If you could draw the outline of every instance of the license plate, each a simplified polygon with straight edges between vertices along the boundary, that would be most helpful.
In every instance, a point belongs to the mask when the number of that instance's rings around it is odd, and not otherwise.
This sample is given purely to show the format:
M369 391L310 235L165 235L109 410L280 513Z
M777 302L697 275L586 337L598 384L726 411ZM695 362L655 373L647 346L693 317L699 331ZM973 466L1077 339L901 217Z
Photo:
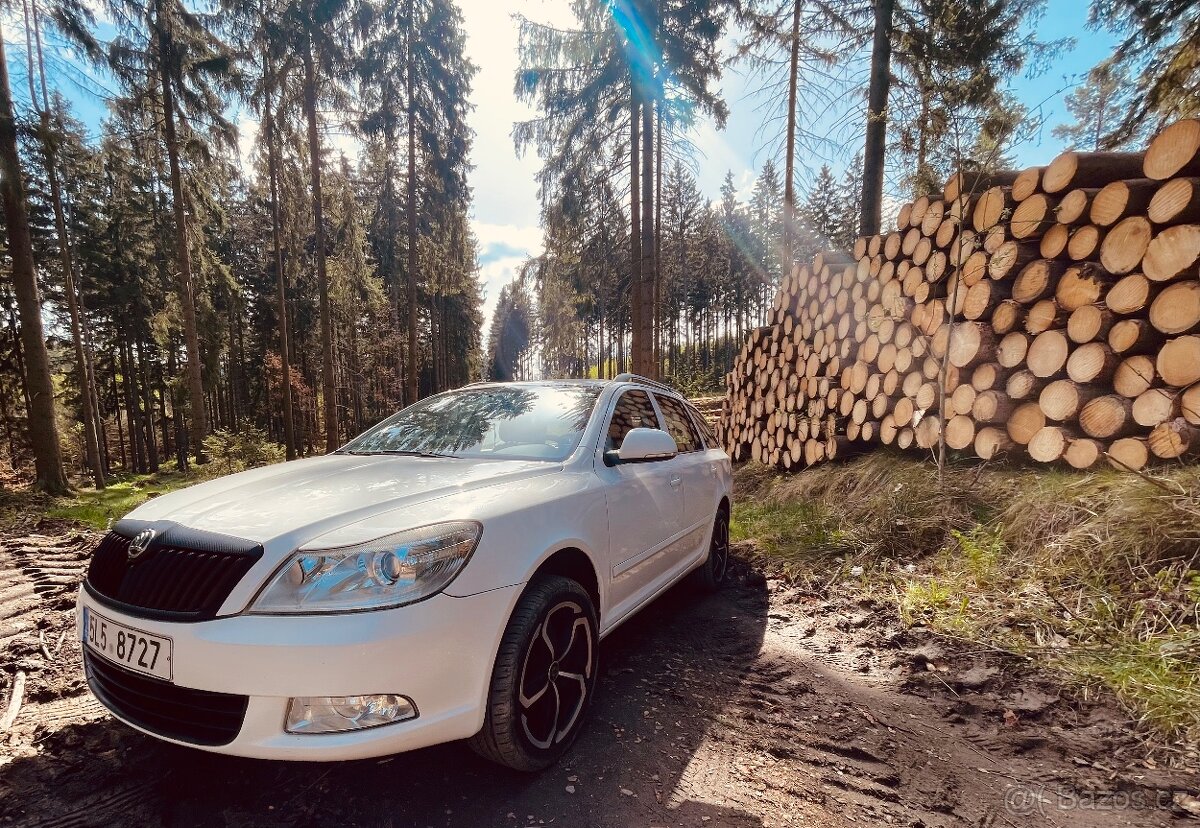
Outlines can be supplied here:
M84 607L83 616L83 636L85 645L99 655L132 671L167 681L172 680L172 639L156 635L112 621Z

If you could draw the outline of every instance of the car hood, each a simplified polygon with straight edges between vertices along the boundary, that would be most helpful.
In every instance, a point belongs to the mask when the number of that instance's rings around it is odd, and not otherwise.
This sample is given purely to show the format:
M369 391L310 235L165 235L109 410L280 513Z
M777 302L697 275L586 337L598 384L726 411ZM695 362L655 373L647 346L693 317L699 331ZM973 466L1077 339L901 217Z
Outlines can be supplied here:
M167 520L191 527L265 543L282 535L301 542L334 528L384 512L412 507L435 498L562 470L561 464L536 461L433 458L388 455L364 456L337 454L269 466L220 478L152 499L127 515L138 520ZM414 508L411 525L420 525L419 512Z

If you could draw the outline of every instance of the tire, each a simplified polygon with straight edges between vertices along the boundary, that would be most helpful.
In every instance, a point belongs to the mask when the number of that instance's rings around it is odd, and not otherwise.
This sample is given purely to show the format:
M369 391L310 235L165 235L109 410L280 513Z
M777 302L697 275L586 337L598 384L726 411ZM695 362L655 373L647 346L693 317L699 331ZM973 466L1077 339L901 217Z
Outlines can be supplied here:
M537 772L555 763L569 748L581 730L594 692L598 673L599 643L597 613L587 592L575 581L561 576L538 576L531 582L515 607L499 646L488 695L484 724L480 732L469 740L470 747L482 757L521 772Z
M727 580L729 571L729 516L723 509L718 511L714 521L708 556L702 564L689 575L692 584L699 590L710 593L719 590Z

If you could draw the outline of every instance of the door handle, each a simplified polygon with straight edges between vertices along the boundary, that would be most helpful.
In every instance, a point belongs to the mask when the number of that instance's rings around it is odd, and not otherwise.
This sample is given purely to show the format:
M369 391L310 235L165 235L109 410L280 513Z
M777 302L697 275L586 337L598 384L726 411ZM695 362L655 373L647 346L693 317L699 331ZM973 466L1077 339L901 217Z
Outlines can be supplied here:
M678 488L682 483L682 477L677 476L670 479L670 484L672 488Z

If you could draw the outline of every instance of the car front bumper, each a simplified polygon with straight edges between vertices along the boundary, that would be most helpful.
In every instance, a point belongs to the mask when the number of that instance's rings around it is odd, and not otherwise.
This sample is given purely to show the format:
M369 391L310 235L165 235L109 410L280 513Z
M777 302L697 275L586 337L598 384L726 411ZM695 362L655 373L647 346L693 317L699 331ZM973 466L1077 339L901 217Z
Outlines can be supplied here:
M442 594L412 605L389 610L323 615L285 616L238 615L191 623L155 621L123 613L101 603L81 587L77 611L80 636L83 608L108 620L172 640L172 681L177 687L249 697L241 727L230 743L215 746L195 744L158 733L113 711L115 716L141 731L172 742L230 755L289 760L346 760L391 754L470 737L482 727L488 687L499 640L521 587L517 585L459 598ZM284 731L289 699L304 696L343 696L380 693L401 694L414 702L418 718L363 730L335 733L291 734Z

